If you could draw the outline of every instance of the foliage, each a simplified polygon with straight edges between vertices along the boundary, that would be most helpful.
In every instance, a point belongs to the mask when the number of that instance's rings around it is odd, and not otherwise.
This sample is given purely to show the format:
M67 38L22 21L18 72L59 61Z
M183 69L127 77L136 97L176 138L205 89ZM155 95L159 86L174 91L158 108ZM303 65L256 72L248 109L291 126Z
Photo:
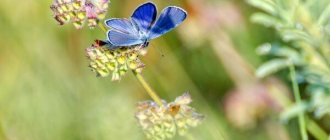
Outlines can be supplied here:
M312 0L308 0L304 1L300 0L248 0L248 3L262 10L264 12L257 12L252 15L251 20L254 22L265 26L274 28L282 39L284 42L273 42L262 45L258 48L257 52L262 55L269 55L275 57L260 66L256 73L260 77L265 77L284 69L293 64L299 69L296 72L298 75L295 80L301 84L305 83L307 86L304 92L304 103L294 105L281 115L283 119L288 119L299 114L301 112L313 111L316 117L320 118L330 114L330 58L330 35L330 1L326 0L320 0L316 1Z

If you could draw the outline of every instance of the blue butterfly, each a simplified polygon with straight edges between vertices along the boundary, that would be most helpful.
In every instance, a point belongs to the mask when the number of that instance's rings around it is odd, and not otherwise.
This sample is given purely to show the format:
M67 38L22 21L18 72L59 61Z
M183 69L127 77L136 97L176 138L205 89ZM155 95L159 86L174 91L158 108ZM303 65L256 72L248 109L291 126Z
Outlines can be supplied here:
M127 46L127 47L139 45L147 46L150 40L154 39L170 31L176 27L180 24L185 20L187 16L187 12L181 8L173 6L166 7L161 13L158 19L156 21L157 11L156 7L152 2L147 2L138 7L134 12L131 17L131 19L121 18L113 18L105 21L105 24L111 29L107 33L108 40L107 40L110 44L110 48L113 49L120 47Z

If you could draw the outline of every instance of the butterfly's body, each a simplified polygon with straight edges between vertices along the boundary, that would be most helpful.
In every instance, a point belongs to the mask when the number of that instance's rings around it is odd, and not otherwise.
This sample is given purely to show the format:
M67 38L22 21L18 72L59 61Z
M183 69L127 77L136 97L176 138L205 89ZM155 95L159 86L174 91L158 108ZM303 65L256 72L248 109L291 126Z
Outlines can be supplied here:
M110 48L113 49L120 47L129 47L134 46L141 45L145 48L149 43L149 41L162 35L168 32L183 22L187 16L186 12L182 9L174 6L170 6L164 9L161 13L160 17L156 20L157 11L156 7L153 3L149 2L138 7L134 12L130 19L122 19L116 18L110 19L105 21L105 23L110 29L107 34L108 34L108 40Z

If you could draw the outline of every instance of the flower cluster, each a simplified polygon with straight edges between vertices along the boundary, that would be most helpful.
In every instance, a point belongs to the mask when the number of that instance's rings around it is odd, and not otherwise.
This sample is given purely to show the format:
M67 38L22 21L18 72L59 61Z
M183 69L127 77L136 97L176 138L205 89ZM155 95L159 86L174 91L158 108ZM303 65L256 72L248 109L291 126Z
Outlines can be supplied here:
M138 104L138 111L135 115L148 139L157 140L163 140L167 138L173 138L177 132L181 135L184 135L186 131L189 127L195 127L203 120L204 116L195 112L195 109L189 106L188 106L192 101L191 97L187 92L181 96L177 97L175 101L167 104L164 100L162 106L157 105L154 101L148 101L142 102Z
M57 20L60 25L63 25L67 23L72 22L74 26L78 29L82 28L84 24L87 20L88 26L92 28L96 26L99 21L100 20L104 18L106 14L108 8L109 0L54 0L53 4L50 7L52 10L54 14L54 18Z
M195 112L195 109L189 106L192 101L191 96L187 93L178 97L177 97L175 101L168 103L164 101L159 105L152 101L147 101L139 103L136 117L143 129L148 139L161 140L174 137L177 133L180 135L184 135L188 128L196 126L203 120L204 116ZM140 44L127 46L115 46L110 43L109 35L107 36L109 40L103 41L97 40L90 47L86 48L86 55L89 60L89 66L93 72L97 73L97 76L104 77L112 76L112 80L115 81L119 80L125 75L127 71L132 70L133 72L138 78L137 78L147 90L151 94L155 94L150 91L151 89L141 76L138 76L142 71L145 65L141 62L140 57L146 54L147 50L148 42ZM82 28L87 21L89 27L94 28L105 16L110 0L55 0L51 6L55 18L61 26L67 23L72 23L78 29ZM183 16L181 21L185 20L186 15L185 11L176 7L172 7L180 11ZM154 7L156 6L149 2L141 6ZM121 24L125 23L118 22L120 28L130 28ZM160 102L161 99L156 98L152 96L155 100ZM103 25L99 24L100 28L104 28ZM108 27L115 28L110 26Z
M112 72L112 79L113 81L120 80L122 76L124 76L126 72L130 69L134 71L135 72L140 73L144 67L144 65L139 58L139 56L144 55L146 51L145 49L140 46L132 47L126 47L115 49L109 49L109 47L107 47L106 43L98 40L96 40L96 43L91 45L90 47L86 48L86 54L90 61L89 65L92 70L93 71L97 73L97 76L106 77L110 75Z

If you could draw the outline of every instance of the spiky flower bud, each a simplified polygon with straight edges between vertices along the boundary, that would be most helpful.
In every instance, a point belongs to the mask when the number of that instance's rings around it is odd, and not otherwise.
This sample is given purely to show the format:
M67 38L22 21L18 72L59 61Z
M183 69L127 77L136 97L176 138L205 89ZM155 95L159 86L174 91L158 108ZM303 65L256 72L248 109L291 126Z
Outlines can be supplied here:
M188 105L192 102L191 97L187 92L181 96L177 97L175 101L167 104L164 100L162 106L157 105L154 101L148 101L142 102L138 104L138 110L135 116L139 122L147 138L153 140L162 140L174 137L177 132L180 135L184 135L189 127L195 127L203 121L204 116L195 112L195 109L189 106Z
M128 70L132 70L138 73L139 73L143 70L144 65L139 58L139 56L143 55L145 50L139 46L127 48L110 49L106 46L104 42L97 40L95 44L93 44L89 47L86 50L87 57L89 58L90 62L89 66L92 70L93 71L97 73L97 76L104 77L106 77L112 74L112 79L113 81L120 80L122 76L126 75L125 74Z
M74 26L78 29L82 28L87 20L88 26L92 28L96 26L98 22L104 18L108 8L109 0L54 0L53 4L50 7L52 10L54 14L54 18L57 20L60 25L63 25L67 23L72 22Z

